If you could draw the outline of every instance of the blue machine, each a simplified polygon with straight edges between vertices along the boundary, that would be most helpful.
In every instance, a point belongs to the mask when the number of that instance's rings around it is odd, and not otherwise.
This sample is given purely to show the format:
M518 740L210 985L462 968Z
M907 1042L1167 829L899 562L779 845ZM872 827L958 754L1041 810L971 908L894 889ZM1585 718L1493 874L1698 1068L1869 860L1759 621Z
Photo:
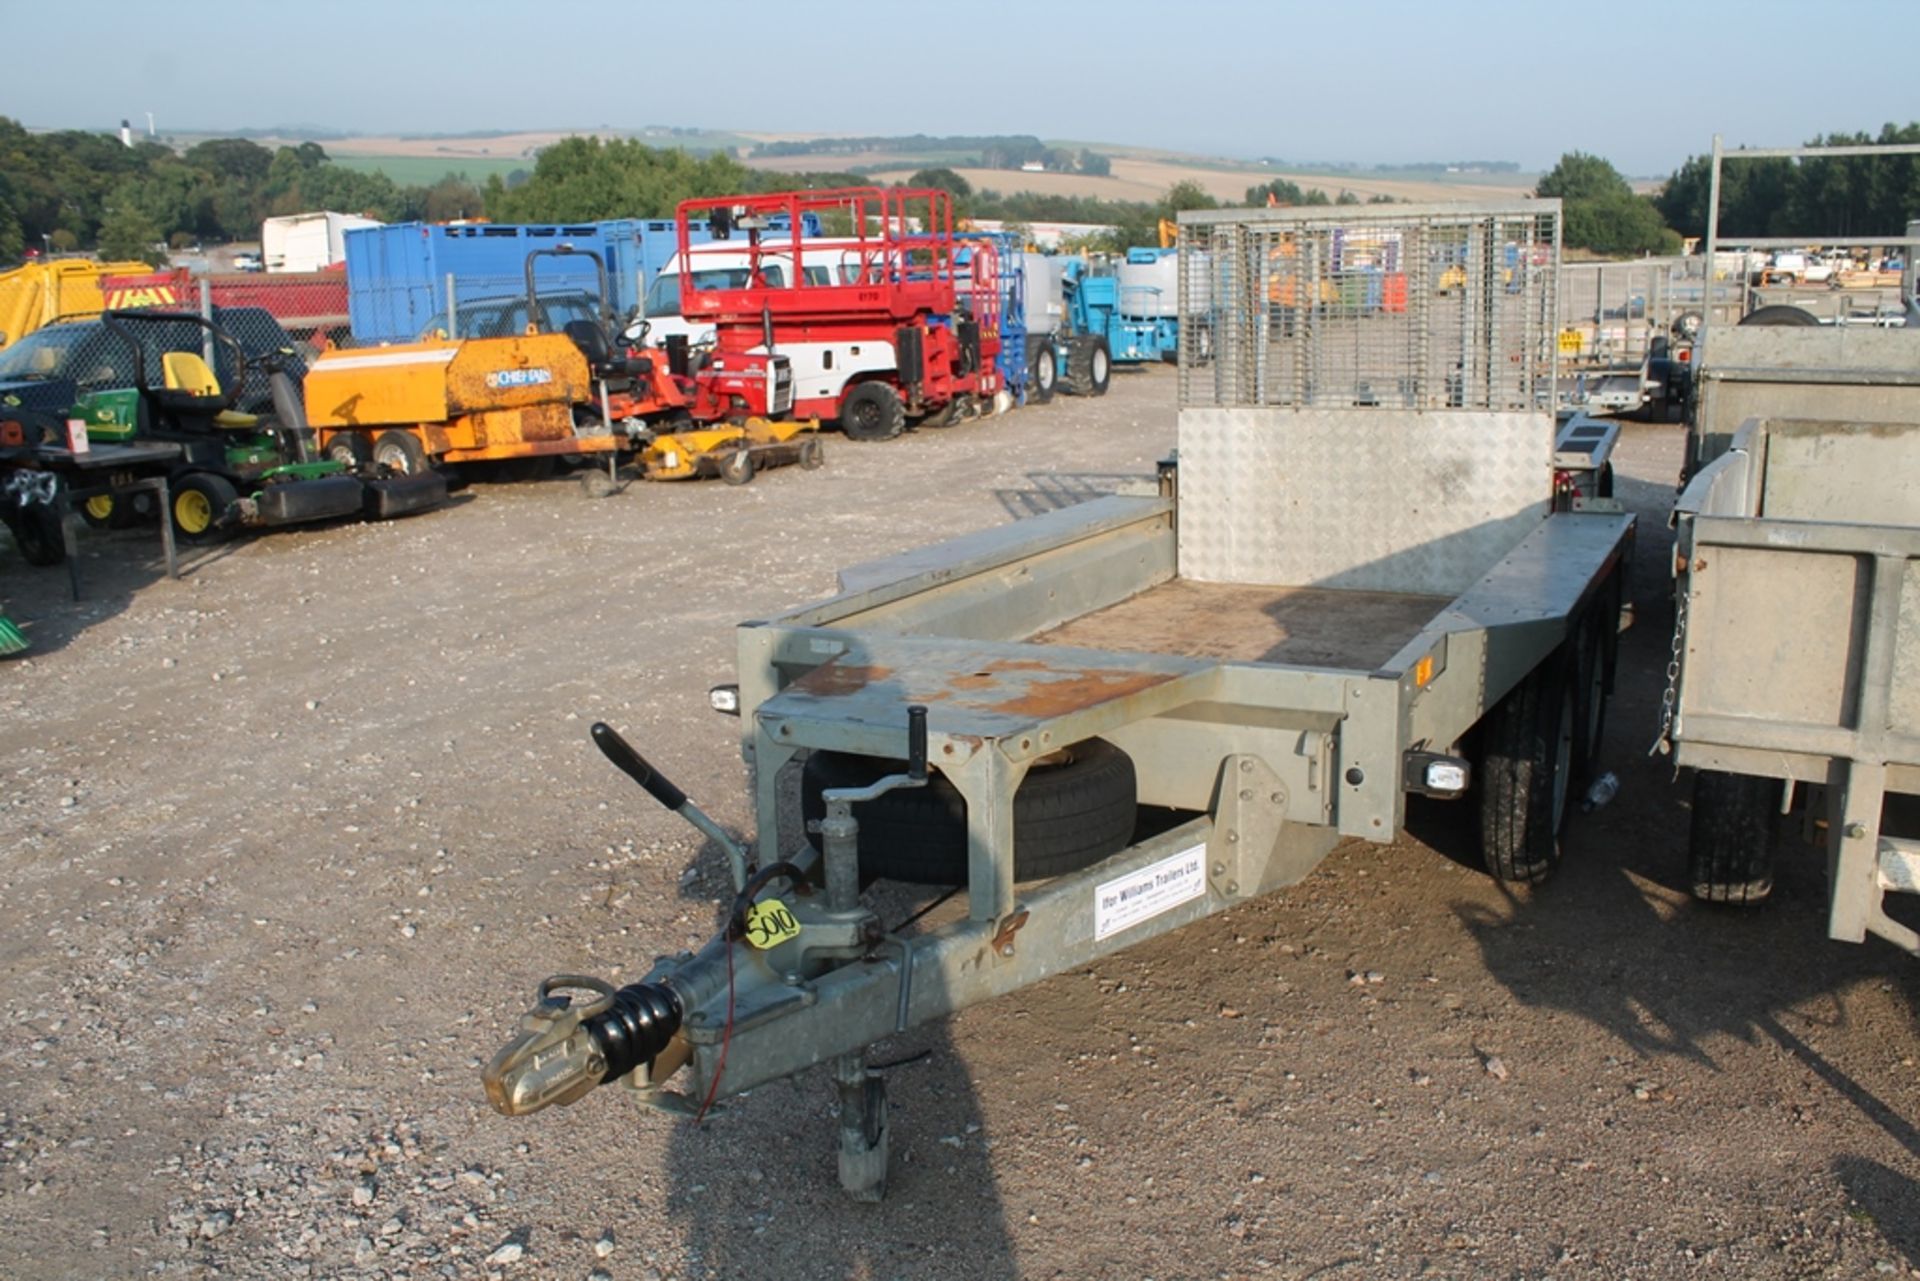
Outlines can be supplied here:
M1029 366L1027 358L1026 286L1021 245L1012 233L979 231L963 233L962 240L990 243L995 248L998 264L998 295L1000 348L997 363L1004 383L1019 404L1028 403ZM955 254L955 269L971 265L971 252L964 247Z
M1158 301L1156 290L1125 287L1112 266L1095 267L1078 257L1065 263L1064 281L1067 323L1072 335L1101 340L1112 362L1137 363L1171 358L1177 343L1177 318L1156 315L1157 308L1146 304ZM1152 249L1130 249L1128 262L1149 265L1159 261L1162 251ZM1068 366L1069 352L1061 351L1061 374L1071 385L1077 380Z

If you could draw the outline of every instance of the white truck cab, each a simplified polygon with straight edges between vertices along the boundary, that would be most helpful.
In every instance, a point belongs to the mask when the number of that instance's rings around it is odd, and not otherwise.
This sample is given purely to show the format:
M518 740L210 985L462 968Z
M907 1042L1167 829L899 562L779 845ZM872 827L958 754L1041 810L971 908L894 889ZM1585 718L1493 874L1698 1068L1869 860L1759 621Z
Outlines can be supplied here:
M681 309L681 285L688 255L675 253L655 278L643 301L642 312L648 324L647 344L659 348L669 336L684 335L691 346L709 345L715 340L712 323L684 318ZM750 250L738 241L695 246L690 253L697 288L745 288L754 258ZM802 268L807 285L832 284L850 269L837 258L857 259L856 241L837 242L810 238L803 243ZM792 253L769 249L760 253L762 276L769 287L782 288L794 277Z

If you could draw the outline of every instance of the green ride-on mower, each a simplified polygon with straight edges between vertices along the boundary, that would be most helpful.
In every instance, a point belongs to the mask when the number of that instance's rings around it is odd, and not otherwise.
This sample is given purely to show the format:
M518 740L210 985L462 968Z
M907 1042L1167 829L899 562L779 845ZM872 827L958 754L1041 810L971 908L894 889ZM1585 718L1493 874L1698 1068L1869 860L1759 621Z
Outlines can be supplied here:
M385 519L436 506L447 499L446 479L435 472L405 477L374 468L358 474L337 460L318 458L311 449L299 392L285 368L288 351L248 354L219 326L189 312L109 311L101 319L132 353L134 387L92 393L75 404L74 415L86 422L89 439L106 443L145 441L177 445L178 456L163 465L168 479L170 516L177 538L200 542L239 527L274 527L352 516ZM235 372L251 366L267 373L274 409L271 415L245 414L234 409L243 379L236 373L226 388L198 352L164 349L165 344L148 340L163 326L196 325L233 358L219 363ZM113 496L91 498L82 510L91 524L121 524Z

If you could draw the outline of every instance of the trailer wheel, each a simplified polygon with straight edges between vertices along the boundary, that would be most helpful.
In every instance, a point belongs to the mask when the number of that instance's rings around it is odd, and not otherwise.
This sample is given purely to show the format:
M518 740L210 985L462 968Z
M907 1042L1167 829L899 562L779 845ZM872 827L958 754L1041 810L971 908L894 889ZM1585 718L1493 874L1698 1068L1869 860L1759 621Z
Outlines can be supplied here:
M1582 783L1588 781L1599 758L1603 742L1608 704L1608 688L1614 663L1609 627L1617 634L1620 603L1618 577L1611 577L1602 587L1580 628L1574 683L1576 692L1576 723L1580 730L1576 738L1573 780Z
M1746 905L1758 905L1770 895L1773 883L1773 811L1781 784L1775 779L1701 769L1695 776L1689 848L1689 880L1693 897L1705 901Z
M190 542L205 542L221 536L226 530L221 522L238 499L235 487L222 476L196 471L173 480L171 517L177 538Z
M423 444L413 432L399 429L391 429L381 433L374 443L372 451L372 462L397 475L412 476L424 475L431 467Z
M1028 365L1027 400L1029 404L1045 404L1051 400L1055 391L1057 379L1057 362L1050 339L1042 337L1028 340Z
M65 545L58 512L54 505L34 503L8 509L6 513L6 523L23 558L31 565L44 567L60 564L65 558Z
M1020 880L1047 878L1080 870L1123 849L1132 837L1138 794L1131 757L1105 740L1091 738L1035 763L1014 798L1014 876ZM951 782L934 772L925 788L897 790L853 807L860 826L859 851L862 876L938 885L963 885L968 878L966 804ZM803 814L809 824L825 815L824 789L864 786L883 776L905 772L905 762L830 752L813 752L802 771ZM817 833L808 837L819 847Z
M1482 720L1479 770L1481 845L1486 867L1501 881L1535 884L1550 875L1560 861L1559 835L1568 807L1579 721L1575 684L1565 653L1556 653L1495 705Z
M825 461L823 444L817 439L808 439L800 443L796 461L801 470L814 470L822 466Z
M325 452L325 459L341 464L353 472L363 470L371 461L373 454L371 441L366 434L355 431L334 433L328 440Z
M1818 326L1819 320L1810 312L1796 306L1781 304L1761 306L1737 322L1742 326L1779 327L1801 327Z
M848 392L842 404L840 420L843 431L848 438L860 441L880 441L899 436L905 427L904 406L897 392L885 383L869 381L858 384Z
M726 484L735 486L747 484L754 478L754 465L751 453L745 447L731 452L722 460L719 466L720 477Z

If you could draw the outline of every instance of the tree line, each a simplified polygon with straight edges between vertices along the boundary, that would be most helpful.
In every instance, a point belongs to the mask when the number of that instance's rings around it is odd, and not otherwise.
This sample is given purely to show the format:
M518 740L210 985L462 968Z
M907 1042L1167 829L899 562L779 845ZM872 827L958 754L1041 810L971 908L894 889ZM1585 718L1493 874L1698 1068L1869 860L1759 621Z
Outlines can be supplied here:
M1720 235L1734 236L1903 234L1908 221L1920 218L1920 156L1902 155L1817 159L1734 159L1722 162ZM1704 236L1709 198L1710 156L1695 156L1674 173L1653 201L1667 224L1686 236ZM1920 122L1901 126L1884 124L1878 134L1834 132L1807 145L1920 144Z
M399 186L382 173L362 173L333 163L319 144L308 142L272 149L242 138L210 139L180 151L145 138L128 147L111 135L82 131L31 133L15 120L0 116L0 262L16 261L27 249L97 250L106 258L164 260L156 245L183 246L199 240L253 239L266 216L320 210L363 213L386 220L444 220L481 213L481 194L471 183L451 175L430 186Z
M252 239L266 216L320 210L360 213L390 221L485 217L504 222L550 222L670 216L683 199L788 189L872 185L872 177L838 170L778 173L750 169L731 154L651 147L633 140L571 136L541 151L530 171L489 178L482 189L453 174L430 186L400 186L381 172L365 173L336 164L315 141L269 148L244 138L211 138L180 151L145 139L128 148L110 135L78 131L31 134L16 121L0 116L0 262L12 262L31 248L93 249L110 258L158 257L153 246L203 239ZM1723 234L1896 234L1920 212L1920 156L1734 162L1723 167ZM1538 181L1535 194L1563 200L1565 244L1613 256L1676 251L1681 234L1699 235L1704 227L1708 160L1692 157L1651 197L1638 194L1608 160L1574 150ZM912 174L909 184L950 189L962 216L1013 222L1083 222L1115 228L1095 248L1152 244L1158 220L1219 203L1195 181L1177 183L1154 202L974 189L951 168L935 167ZM1358 204L1359 198L1275 178L1244 193L1249 206ZM1920 124L1883 127L1878 136L1833 133L1817 143L1920 142Z

